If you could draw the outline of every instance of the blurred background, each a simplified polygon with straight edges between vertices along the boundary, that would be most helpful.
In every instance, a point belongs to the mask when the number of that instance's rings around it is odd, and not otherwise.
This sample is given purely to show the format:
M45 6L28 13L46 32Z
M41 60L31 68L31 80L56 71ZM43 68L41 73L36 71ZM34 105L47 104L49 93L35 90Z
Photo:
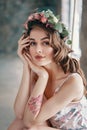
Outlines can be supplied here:
M87 21L87 0L53 0L52 2L48 0L0 0L0 130L6 130L8 126L12 121L14 118L13 104L19 87L22 74L22 64L20 60L17 55L17 43L19 39L23 32L23 24L26 20L29 14L31 13L37 8L40 10L46 9L50 9L56 14L60 14L61 18L61 20L65 23L66 27L70 30L70 37L72 41L72 45L70 47L74 50L73 57L76 57L81 62L81 66L85 74L87 80Z

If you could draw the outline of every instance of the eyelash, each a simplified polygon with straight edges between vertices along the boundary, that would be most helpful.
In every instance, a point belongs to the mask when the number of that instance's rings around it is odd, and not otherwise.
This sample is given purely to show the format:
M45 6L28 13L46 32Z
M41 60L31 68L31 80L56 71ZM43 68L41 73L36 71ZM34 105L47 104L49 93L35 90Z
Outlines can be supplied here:
M46 41L44 42L43 43L43 44L48 45L50 44L48 43L50 42Z
M43 44L41 45L44 45L49 46L49 44L50 46L49 41L45 41L41 43ZM38 43L35 42L30 42L30 46L34 46Z
M30 42L30 46L32 46L36 45L36 42Z

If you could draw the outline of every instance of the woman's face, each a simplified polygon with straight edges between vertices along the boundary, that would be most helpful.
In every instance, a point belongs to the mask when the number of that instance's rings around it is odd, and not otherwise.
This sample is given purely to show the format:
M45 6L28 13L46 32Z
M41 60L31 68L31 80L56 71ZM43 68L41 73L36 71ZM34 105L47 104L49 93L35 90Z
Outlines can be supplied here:
M53 49L50 45L50 41L49 37L48 37L46 32L42 29L38 27L37 27L33 29L32 30L30 33L30 45L29 52L31 56L34 63L40 66L44 66L50 64L53 60Z

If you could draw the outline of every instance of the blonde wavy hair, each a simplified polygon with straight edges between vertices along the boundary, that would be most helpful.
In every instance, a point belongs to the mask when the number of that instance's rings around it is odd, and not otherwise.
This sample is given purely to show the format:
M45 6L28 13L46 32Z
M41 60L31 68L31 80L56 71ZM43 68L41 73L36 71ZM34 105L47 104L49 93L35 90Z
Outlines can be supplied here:
M29 35L31 31L35 26L38 27L42 28L43 30L47 32L47 34L50 38L50 45L53 47L54 51L54 62L55 60L56 64L60 64L60 65L62 68L64 72L65 73L69 73L67 72L73 73L77 73L82 77L83 81L83 83L86 89L86 87L87 83L85 77L85 76L80 66L80 62L74 58L73 58L68 55L72 52L74 51L70 48L70 47L65 44L65 40L60 37L59 33L55 30L48 27L47 29L46 26L44 24L33 21L34 22L28 23L28 26L27 35Z
M80 66L80 62L76 60L76 59L71 57L71 56L68 55L72 52L73 52L71 48L70 48L65 44L64 39L63 41L55 31L52 36L52 44L51 45L54 49L54 59L56 63L56 64L60 64L60 65L62 68L65 74L66 73L68 72L73 73L77 73L81 76L83 80L84 86L86 86L87 82L86 84L86 80L83 72Z

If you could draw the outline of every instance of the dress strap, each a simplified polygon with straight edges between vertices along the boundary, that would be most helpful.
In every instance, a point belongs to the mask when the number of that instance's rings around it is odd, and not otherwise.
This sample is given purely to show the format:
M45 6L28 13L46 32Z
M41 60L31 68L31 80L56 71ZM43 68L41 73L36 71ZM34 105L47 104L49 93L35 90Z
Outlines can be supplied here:
M76 75L78 73L72 73L68 75L59 86L55 89L55 93L59 91L59 90L62 86L72 75Z

